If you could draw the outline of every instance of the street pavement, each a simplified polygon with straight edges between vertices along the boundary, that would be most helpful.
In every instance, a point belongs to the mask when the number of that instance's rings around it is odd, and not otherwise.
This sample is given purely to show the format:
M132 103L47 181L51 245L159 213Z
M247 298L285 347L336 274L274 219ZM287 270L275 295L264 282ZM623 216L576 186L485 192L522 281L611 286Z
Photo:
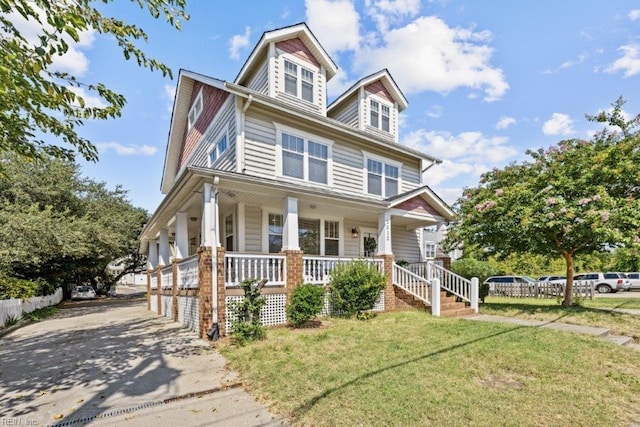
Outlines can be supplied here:
M270 414L266 405L259 403L242 387L237 374L225 367L226 360L208 342L198 339L195 334L178 324L146 310L146 300L133 296L83 302L65 302L57 315L44 321L26 325L0 338L0 425L47 425L60 427L82 425L179 426L277 426L287 423Z

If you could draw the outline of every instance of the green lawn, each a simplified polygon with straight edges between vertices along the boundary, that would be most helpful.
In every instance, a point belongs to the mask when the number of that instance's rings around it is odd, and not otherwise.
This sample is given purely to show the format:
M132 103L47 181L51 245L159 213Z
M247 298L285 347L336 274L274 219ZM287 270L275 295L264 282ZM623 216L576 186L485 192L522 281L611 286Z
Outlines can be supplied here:
M632 422L640 422L640 365L636 351L611 344L595 337L566 333L545 329L458 319L433 318L423 312L406 311L380 315L368 321L329 319L325 328L294 330L287 328L269 329L267 340L240 347L221 344L221 350L255 395L270 404L273 411L287 417L296 425L493 425L628 425Z
M611 311L613 308L640 309L640 299L634 298L597 298L593 300L584 300L582 306L564 308L554 299L505 298L501 297L487 297L484 304L480 304L480 313L528 319L602 327L611 329L614 334L629 336L634 338L635 342L640 342L640 316L636 315L615 312Z

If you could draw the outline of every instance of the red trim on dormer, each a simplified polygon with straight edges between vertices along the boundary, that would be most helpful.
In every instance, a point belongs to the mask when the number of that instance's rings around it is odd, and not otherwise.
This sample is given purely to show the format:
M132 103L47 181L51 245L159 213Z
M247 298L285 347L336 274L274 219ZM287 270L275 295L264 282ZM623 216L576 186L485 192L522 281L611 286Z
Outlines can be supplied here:
M428 214L436 216L440 216L439 212L420 196L416 196L393 207L396 209L403 210L410 212L425 214Z
M365 86L365 90L369 93L377 96L387 101L392 104L394 103L393 97L389 93L382 83L381 81L377 81Z
M199 82L194 82L190 103L190 109L202 88L203 93L203 110L193 127L187 133L185 128L185 136L182 142L176 173L180 171L193 151L215 115L219 110L229 95L229 93L212 87Z
M320 64L315 57L303 42L299 38L289 39L290 40L281 41L276 43L276 48L277 48L298 58L306 62L314 65L315 67L320 68Z

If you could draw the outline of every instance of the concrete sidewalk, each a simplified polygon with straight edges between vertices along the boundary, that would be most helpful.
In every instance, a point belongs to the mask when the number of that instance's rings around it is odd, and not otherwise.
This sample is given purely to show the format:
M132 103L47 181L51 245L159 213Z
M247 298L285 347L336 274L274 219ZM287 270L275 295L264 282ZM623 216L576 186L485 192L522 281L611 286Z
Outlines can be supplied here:
M606 328L595 327L562 323L541 321L537 320L531 320L493 315L477 314L477 315L465 317L465 319L479 321L514 324L524 326L538 327L551 329L568 332L592 335L601 337L605 340L610 342L640 351L640 344L635 344L632 338L626 336L612 335L610 330Z
M226 369L225 360L209 343L201 340L181 325L147 311L143 298L119 301L97 301L67 304L55 317L25 326L0 339L0 425L118 425L191 426L204 425L239 426L281 425L285 422L269 414L267 407L257 402L242 387L235 372Z

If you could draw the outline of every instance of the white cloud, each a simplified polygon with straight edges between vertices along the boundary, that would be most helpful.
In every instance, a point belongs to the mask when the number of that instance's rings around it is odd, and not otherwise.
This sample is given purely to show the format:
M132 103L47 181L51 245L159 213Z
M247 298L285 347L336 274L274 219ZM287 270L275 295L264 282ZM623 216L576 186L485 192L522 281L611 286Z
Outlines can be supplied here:
M240 55L240 50L248 46L251 33L251 28L246 25L244 34L240 35L235 35L230 39L229 44L229 50L230 58L234 60L238 60Z
M426 115L431 118L439 118L442 116L443 112L443 107L439 105L433 105L429 107L430 108L426 111Z
M426 171L424 176L425 184L432 186L440 184L459 176L464 176L465 181L477 181L481 174L489 170L490 168L484 164L469 162L456 162L449 160L443 160L442 164L435 165Z
M357 71L370 73L388 67L400 86L408 93L432 90L443 93L447 93L461 87L465 87L484 91L484 101L494 101L500 99L509 88L502 70L491 66L490 62L494 51L487 43L491 38L491 33L487 31L475 32L471 29L457 27L451 28L442 20L434 16L418 18L404 27L393 29L382 35L382 43L365 45L355 52L354 67Z
M573 121L568 115L560 113L553 113L552 118L546 121L543 125L542 131L546 135L570 135L576 132L573 128Z
M327 84L327 92L330 97L338 96L341 95L348 89L352 86L354 82L350 80L343 68L338 68L336 74Z
M166 108L167 108L168 113L171 113L173 109L173 104L176 93L176 89L177 89L175 85L165 84L163 88L165 90L164 91L161 97L167 100Z
M633 76L640 73L640 44L633 44L621 46L618 50L623 52L623 56L619 58L604 71L608 73L615 73L619 71L624 71L623 77L625 78Z
M438 195L440 197L450 206L454 205L457 200L462 196L464 188L460 187L450 188L436 186L435 188L432 188Z
M635 9L630 11L628 16L630 20L635 21L640 19L640 9Z
M410 17L414 17L420 12L420 0L365 0L365 8L366 12L373 20L376 24L378 31L385 34L388 30L390 25L400 22L403 18Z
M585 53L581 53L576 60L568 60L561 64L560 69L564 69L569 68L582 63L588 59L589 55Z
M516 124L516 119L512 117L506 116L502 116L499 120L496 125L496 129L501 130L501 129L505 129L512 125Z
M146 145L123 145L117 142L105 142L103 143L97 143L96 146L100 152L105 152L109 150L115 151L117 155L125 155L123 156L138 155L151 156L155 154L158 148L152 146Z
M360 42L359 25L359 16L355 9L354 4L348 0L305 0L306 10L307 24L322 45L327 51L330 56L334 55L341 51L358 50Z
M68 36L64 35L61 37L68 45L68 50L64 55L53 55L51 69L55 71L67 72L79 77L83 76L87 73L89 66L89 61L81 49L90 49L96 38L96 34L95 30L91 29L78 33L79 41L76 42ZM25 20L18 12L13 12L6 15L6 18L13 23L16 28L27 41L30 45L35 46L40 44L39 37L43 34L43 30L49 31L53 31L53 27L46 23L46 19L45 12L32 3L31 7L39 14L42 24L33 19Z
M504 161L518 154L516 149L506 144L509 138L504 137L486 137L480 132L463 132L456 136L446 131L429 131L423 129L409 133L403 140L402 144L443 159L460 159L471 164L476 164L482 162L487 162L493 165Z

